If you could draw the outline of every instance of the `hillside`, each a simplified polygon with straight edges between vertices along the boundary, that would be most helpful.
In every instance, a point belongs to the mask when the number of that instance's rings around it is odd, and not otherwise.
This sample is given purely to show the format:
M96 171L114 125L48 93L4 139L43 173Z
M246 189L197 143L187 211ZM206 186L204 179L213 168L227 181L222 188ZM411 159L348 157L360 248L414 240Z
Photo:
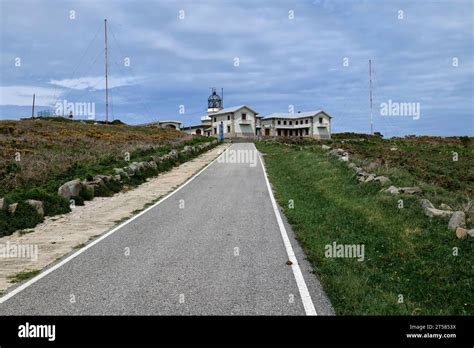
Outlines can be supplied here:
M68 199L58 196L58 188L66 182L74 179L78 179L97 184L98 175L114 176L114 168L122 168L134 162L149 161L154 156L163 156L171 151L176 151L176 156L169 156L163 161L132 176L118 180L104 180L104 185L97 186L93 196L108 196L122 189L142 183L147 177L152 176L196 155L198 151L190 153L177 152L186 146L211 141L207 138L192 138L176 130L118 124L95 124L91 122L74 121L61 118L12 121L0 121L0 199L4 197L0 211L0 235L10 233L17 229L32 227L42 220L42 216L37 216L33 208L24 202L31 199L43 202L46 217L70 211ZM85 200L91 199L91 193L84 190L73 199L78 206ZM14 203L19 203L15 214L11 213L7 207Z

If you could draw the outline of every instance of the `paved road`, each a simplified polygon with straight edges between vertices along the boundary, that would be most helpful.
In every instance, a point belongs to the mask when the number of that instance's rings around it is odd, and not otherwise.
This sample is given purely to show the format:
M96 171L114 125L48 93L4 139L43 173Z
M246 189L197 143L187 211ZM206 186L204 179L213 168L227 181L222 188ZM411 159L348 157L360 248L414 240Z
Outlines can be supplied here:
M31 315L280 315L304 315L305 311L292 267L286 264L288 257L273 208L260 161L256 165L221 163L216 161L187 185L170 197L52 272L0 304L0 315L26 314ZM333 313L329 303L292 235L289 225L285 223L315 309L319 315ZM254 144L233 144L229 150L255 150Z

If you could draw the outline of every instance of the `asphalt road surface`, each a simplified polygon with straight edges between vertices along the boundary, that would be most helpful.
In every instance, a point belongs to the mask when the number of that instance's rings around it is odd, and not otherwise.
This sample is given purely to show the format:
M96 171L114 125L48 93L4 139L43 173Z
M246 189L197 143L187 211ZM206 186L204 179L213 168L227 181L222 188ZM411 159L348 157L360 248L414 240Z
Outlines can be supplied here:
M299 265L287 265L289 258L267 185L264 170L259 159L252 163L228 163L233 158L227 157L227 163L215 161L191 181L169 197L66 262L56 269L29 285L0 304L0 315L301 315L310 314L327 315L334 314L331 306L295 239L291 228L283 217L283 222ZM233 144L227 151L243 154L256 150L252 143ZM297 282L295 274L299 269L304 280ZM309 300L303 296L306 287Z

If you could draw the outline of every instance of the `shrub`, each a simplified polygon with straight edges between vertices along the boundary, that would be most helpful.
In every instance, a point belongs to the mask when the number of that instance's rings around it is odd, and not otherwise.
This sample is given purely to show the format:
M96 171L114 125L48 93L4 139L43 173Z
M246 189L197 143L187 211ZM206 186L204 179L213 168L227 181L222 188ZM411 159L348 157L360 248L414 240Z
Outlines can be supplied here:
M35 226L39 223L43 221L43 218L37 213L36 209L31 206L25 202L19 202L16 210L14 214L12 214L6 211L0 211L0 236L4 236L12 234L14 231L27 228L31 228Z

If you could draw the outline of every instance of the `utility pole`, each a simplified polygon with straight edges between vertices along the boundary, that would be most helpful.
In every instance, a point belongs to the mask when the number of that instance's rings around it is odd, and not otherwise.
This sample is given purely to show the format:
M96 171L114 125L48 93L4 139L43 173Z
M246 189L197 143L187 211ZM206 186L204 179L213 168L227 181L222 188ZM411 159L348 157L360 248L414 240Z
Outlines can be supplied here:
M224 108L224 94L223 89L222 87L221 96L221 107Z
M105 33L105 71L106 91L106 124L108 124L108 68L107 49L107 19L104 19Z
M370 117L370 132L372 136L373 134L373 118L372 99L372 88L371 69L371 61L369 58L369 99Z
M35 94L33 94L33 98L32 109L32 118L34 118L35 101Z

